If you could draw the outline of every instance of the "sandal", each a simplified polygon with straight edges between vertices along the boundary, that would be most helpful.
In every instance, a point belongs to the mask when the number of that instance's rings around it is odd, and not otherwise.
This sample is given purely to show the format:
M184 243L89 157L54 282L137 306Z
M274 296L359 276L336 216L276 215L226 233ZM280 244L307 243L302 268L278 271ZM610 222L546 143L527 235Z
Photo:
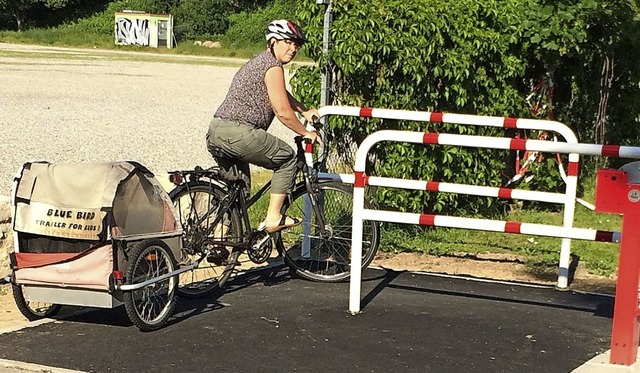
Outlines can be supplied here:
M270 233L274 233L282 230L296 226L302 223L302 219L295 217L291 217L287 215L282 215L279 225L271 227L266 227L264 228L266 232ZM294 223L286 224L286 222L288 218L294 221L292 222Z

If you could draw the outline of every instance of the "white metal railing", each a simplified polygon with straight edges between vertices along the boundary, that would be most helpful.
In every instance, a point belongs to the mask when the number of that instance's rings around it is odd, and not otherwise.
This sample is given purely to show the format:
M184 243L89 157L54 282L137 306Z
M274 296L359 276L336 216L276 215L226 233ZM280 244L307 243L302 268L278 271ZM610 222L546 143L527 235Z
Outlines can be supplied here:
M368 185L378 185L378 178L369 178L365 173L365 166L367 155L371 147L379 142L386 141L405 142L421 144L435 144L500 149L540 151L544 152L610 156L640 159L640 147L571 143L564 143L536 140L512 139L491 137L384 130L374 133L366 138L358 149L356 156L354 190L351 272L349 311L354 314L360 312L361 269L362 253L362 238L363 220L370 220L450 227L566 238L570 238L608 242L619 242L621 238L620 233L586 229L514 222L504 222L479 219L465 218L364 209L364 188ZM401 180L394 187L402 188L415 181Z
M419 111L414 111L360 107L330 106L320 107L319 112L321 116L330 115L350 116L355 117L417 121L443 123L453 123L467 125L504 128L509 129L521 129L554 132L562 136L567 143L578 144L577 138L571 129L561 122L545 120L501 117ZM459 193L493 197L519 199L564 204L563 226L569 228L573 226L577 188L579 153L569 152L568 174L565 178L566 188L564 194L560 194L526 191L508 188L500 188L486 187L463 184L439 183L430 181L422 188L423 181L417 181L412 184L405 184L407 189L416 189L432 191ZM559 262L559 271L557 284L558 288L566 288L568 284L569 269L571 249L571 238L562 238ZM321 174L320 177L331 178L347 183L355 183L354 175L336 174ZM402 179L376 178L370 178L375 185L386 186L396 186ZM523 143L524 139L508 139L503 140L519 144Z

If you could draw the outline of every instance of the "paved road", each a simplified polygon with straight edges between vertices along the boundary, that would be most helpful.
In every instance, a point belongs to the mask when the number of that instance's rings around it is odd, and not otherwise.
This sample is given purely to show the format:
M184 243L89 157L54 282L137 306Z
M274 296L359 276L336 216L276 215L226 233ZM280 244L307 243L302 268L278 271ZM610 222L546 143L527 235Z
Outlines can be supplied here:
M363 313L354 317L347 313L348 283L331 284L315 283L293 277L284 269L273 269L241 277L232 283L228 292L217 300L179 301L176 315L166 328L150 333L141 333L131 325L122 309L97 310L54 323L50 323L12 333L0 335L0 358L88 372L195 372L228 371L238 372L327 371L363 372L570 372L594 356L608 349L611 328L612 300L608 297L556 291L550 288L491 283L383 270L366 270L363 286Z

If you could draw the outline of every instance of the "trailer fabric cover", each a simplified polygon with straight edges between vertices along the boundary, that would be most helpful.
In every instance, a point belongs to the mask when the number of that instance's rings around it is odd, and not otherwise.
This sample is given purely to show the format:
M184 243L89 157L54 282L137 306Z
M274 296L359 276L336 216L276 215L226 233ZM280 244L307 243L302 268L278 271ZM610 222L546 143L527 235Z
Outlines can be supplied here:
M22 253L16 255L22 255L27 257L24 261L25 266L14 272L15 282L24 285L38 285L62 287L71 287L100 290L109 290L110 286L110 276L113 270L113 250L111 244L106 244L91 249L84 253L75 256L73 260L68 260L39 267L33 267L29 266L29 256L37 260L36 255L53 255L51 254L38 254Z
M15 192L14 231L30 234L96 242L103 241L109 233L121 238L139 235L172 232L180 233L174 208L168 196L151 172L136 162L80 163L52 164L47 162L25 163L16 182Z
M13 220L16 245L12 261L16 283L26 284L97 289L108 289L110 285L110 276L114 269L124 270L114 263L117 255L112 239L135 242L145 238L180 236L182 232L175 208L168 195L151 172L139 163L124 161L105 163L76 163L54 164L46 162L35 162L25 163L14 181Z

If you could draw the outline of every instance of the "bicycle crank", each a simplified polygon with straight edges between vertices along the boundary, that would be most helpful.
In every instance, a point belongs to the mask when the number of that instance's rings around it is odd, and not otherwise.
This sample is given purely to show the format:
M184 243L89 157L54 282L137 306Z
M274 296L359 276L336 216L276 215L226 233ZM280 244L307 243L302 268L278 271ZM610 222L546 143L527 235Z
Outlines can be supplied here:
M248 246L247 254L249 258L253 263L257 264L261 264L267 261L267 260L271 255L273 248L273 243L269 234L265 231L258 231L253 233L249 239Z

